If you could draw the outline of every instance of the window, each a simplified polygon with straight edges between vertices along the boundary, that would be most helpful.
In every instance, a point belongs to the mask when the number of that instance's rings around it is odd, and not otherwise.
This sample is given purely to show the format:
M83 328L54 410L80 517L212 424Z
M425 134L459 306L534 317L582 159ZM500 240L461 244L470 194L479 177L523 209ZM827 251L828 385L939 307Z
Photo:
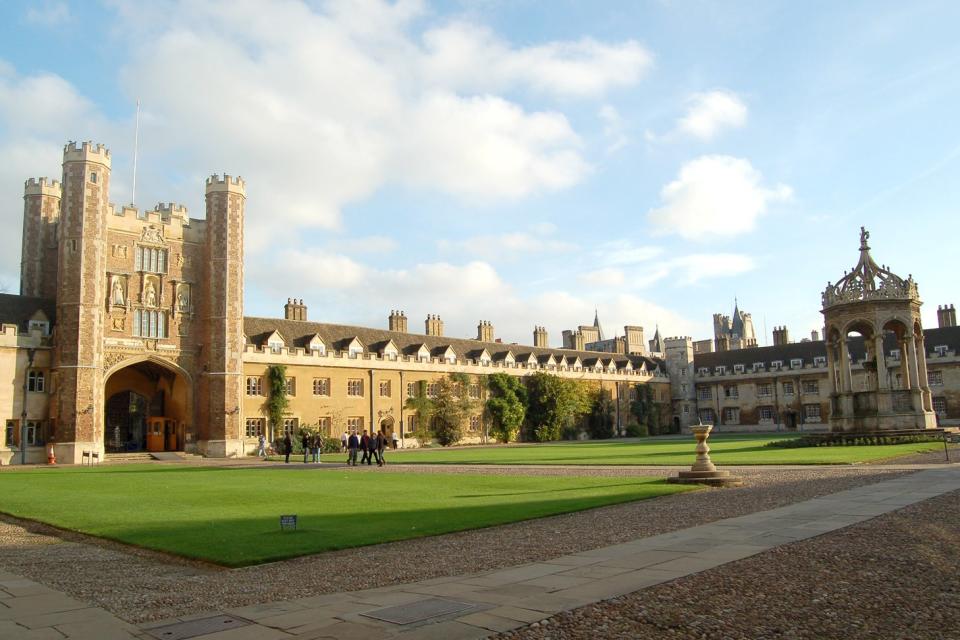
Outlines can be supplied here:
M160 273L167 273L167 250L158 248L137 246L135 253L135 270L143 272Z
M803 380L802 383L802 393L805 395L815 395L819 394L819 382L816 380Z
M5 439L4 441L7 446L13 445L15 441L15 436L17 425L17 420L7 420L5 427Z
M900 350L898 349L895 349L891 350L890 355L891 359L898 360L900 359Z
M698 374L704 376L709 375L709 368L707 367L701 367L699 368L698 369Z
M634 385L629 388L629 399L631 402L637 400L637 389Z
M281 354L284 347L284 342L275 340L268 343L268 347L271 353L276 354Z
M474 383L469 386L469 398L477 400L481 398L481 388L479 384Z
M313 378L313 395L320 396L330 396L330 378Z
M135 337L156 338L167 338L167 326L166 313L161 311L149 310L136 310L134 313L134 324L133 331Z
M96 172L91 172L89 175L89 181L92 183L97 183L97 181L98 177Z
M407 383L407 398L416 398L416 383Z
M790 367L793 369L800 368L802 367L802 359L791 359L790 363Z
M352 417L347 417L347 426L348 432L352 433L359 434L363 431L363 417L356 416Z
M772 371L779 371L782 367L782 361L778 360L776 361L772 361L770 367Z
M680 388L681 386L681 394L685 394L684 395L687 393L688 385L685 383L681 383Z
M26 424L26 445L31 446L43 445L42 432L42 421L28 420Z
M293 437L296 433L298 429L298 418L283 418L283 434Z
M804 412L804 417L806 422L821 422L821 408L819 404L808 404L803 406Z
M359 397L363 396L363 379L349 379L347 383L347 396Z
M475 432L479 431L481 427L481 418L478 414L470 417L470 421L469 430Z
M407 429L406 433L408 436L415 433L417 424L416 415L409 415L407 419Z
M794 396L794 382L783 382L783 396Z
M724 366L719 366L715 367L715 374L718 375L725 375L726 371L726 367Z
M815 367L826 367L826 356L817 356L813 358L813 363Z
M27 388L30 392L43 392L45 388L44 372L36 370L32 370L28 372Z
M934 412L940 416L946 416L947 412L947 407L946 398L942 397L933 397L933 408ZM9 426L9 420L8 423Z
M329 416L322 416L318 418L318 428L321 433L329 437L333 435L332 430L332 418Z
M769 406L762 406L757 409L760 423L772 423L774 420L774 411L773 407Z
M738 373L739 374L744 373L746 367L742 364L735 364L734 367L734 373Z
M689 414L689 406L686 404L684 404L683 407L683 414Z
M699 418L702 423L706 424L710 424L714 423L714 413L712 409L709 408L699 409Z
M739 424L740 412L739 408L724 408L723 413L724 424Z
M256 438L263 434L264 420L261 418L246 418L246 438Z
M710 387L698 387L697 392L697 399L703 401L712 400L712 395Z
M31 332L35 330L39 330L43 336L49 335L49 322L45 321L35 320L30 320L28 323L28 331Z
M757 397L768 397L773 395L772 384L769 383L757 384Z
M680 370L680 375L681 377L685 377L687 374L687 369L686 367L682 367Z
M738 385L725 385L724 388L724 394L726 398L738 398L739 396L738 389Z
M434 382L426 384L426 396L429 398L436 398L439 393L439 384Z
M753 371L755 372L759 372L764 370L764 363L760 362L754 362L752 366Z
M285 387L286 395L291 396L296 396L296 377L287 377L285 380Z
M939 357L943 357L947 356L948 346L946 345L938 345L934 347L935 354ZM32 326L33 321L31 321Z
M379 384L379 393L380 397L388 398L391 397L391 381L381 381Z
M935 371L928 371L928 386L942 386L943 382L942 371L937 370Z
M262 377L246 377L246 394L249 396L259 396L263 395L262 390Z

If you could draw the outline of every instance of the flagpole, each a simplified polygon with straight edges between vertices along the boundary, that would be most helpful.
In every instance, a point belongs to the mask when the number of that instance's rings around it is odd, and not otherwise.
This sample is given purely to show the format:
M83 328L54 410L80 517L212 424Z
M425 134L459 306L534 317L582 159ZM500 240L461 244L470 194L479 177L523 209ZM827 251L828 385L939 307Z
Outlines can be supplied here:
M139 131L140 101L138 97L136 104L135 136L133 160L133 175L131 201L131 204L135 206L136 200L136 185L137 165L138 153Z

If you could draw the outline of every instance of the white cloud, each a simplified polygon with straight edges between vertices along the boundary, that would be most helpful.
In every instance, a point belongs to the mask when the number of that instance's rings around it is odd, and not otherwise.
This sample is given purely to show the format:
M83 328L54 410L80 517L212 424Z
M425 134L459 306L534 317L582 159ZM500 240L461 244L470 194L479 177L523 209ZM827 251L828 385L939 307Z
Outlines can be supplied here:
M329 244L333 248L339 252L354 254L359 253L389 253L395 250L397 246L397 242L392 238L384 236L368 236L356 238L344 238L332 239Z
M576 41L559 41L516 49L483 26L457 22L426 32L424 36L426 60L423 70L430 82L457 89L497 91L513 87L530 88L539 92L563 96L592 97L601 95L611 89L635 84L652 65L652 55L634 40L609 45L586 37Z
M50 27L68 22L71 18L69 7L65 2L42 2L28 8L25 16L27 22Z
M624 132L625 124L622 117L616 108L609 104L602 106L598 114L603 124L603 133L607 143L606 153L613 153L624 147L629 143L629 139Z
M486 259L524 260L532 253L569 253L578 249L575 244L549 237L555 232L556 227L549 223L532 226L531 232L520 231L476 236L457 241L441 240L437 243L439 250L446 252L463 253L480 256Z
M579 276L579 280L585 284L595 287L601 288L606 287L618 287L622 285L627 278L622 270L614 268L601 268L584 273Z
M664 250L660 247L647 245L643 246L636 246L628 240L618 240L603 244L596 253L598 259L609 265L626 265L649 261L661 255Z
M706 279L728 277L742 274L755 269L755 262L749 255L720 253L718 254L694 254L680 257L670 261L670 267L678 273L677 279L684 284L694 284Z
M746 123L748 110L745 104L735 93L723 89L709 92L695 94L689 98L687 113L677 122L677 131L704 140L711 140L719 134L724 128L740 128Z
M662 206L648 211L648 219L661 233L676 233L691 240L704 240L714 237L732 237L752 230L758 217L764 214L771 203L786 201L792 197L791 187L781 184L770 187L762 185L763 176L747 160L728 156L710 155L696 158L683 166L677 178L661 189Z

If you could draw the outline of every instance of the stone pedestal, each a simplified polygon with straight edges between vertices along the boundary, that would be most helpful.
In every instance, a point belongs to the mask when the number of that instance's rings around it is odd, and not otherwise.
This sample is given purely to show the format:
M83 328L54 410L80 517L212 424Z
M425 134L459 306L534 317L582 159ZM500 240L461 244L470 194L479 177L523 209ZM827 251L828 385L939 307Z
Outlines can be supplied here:
M706 441L714 425L693 425L691 430L697 442L696 451L696 460L690 471L679 472L677 476L668 478L668 482L684 484L703 484L721 487L740 486L744 484L741 478L731 475L729 471L718 470L709 457L709 447Z

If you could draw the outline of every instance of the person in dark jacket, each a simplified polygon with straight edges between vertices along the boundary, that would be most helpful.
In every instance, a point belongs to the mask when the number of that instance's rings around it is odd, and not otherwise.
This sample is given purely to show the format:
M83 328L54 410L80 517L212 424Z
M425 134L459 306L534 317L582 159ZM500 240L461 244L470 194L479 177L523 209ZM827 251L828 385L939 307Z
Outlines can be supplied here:
M361 464L365 463L369 465L371 464L371 457L375 447L372 446L371 439L366 430L364 430L360 442L360 448L363 454L360 461Z
M357 462L357 453L360 443L356 433L351 433L348 439L348 459L347 461L348 465L356 466Z
M284 437L283 442L285 457L285 463L289 463L292 450L292 442L289 432Z
M384 466L385 462L384 453L387 447L387 436L382 430L378 432L376 440L378 461L378 466Z
M301 437L301 441L303 452L303 463L305 464L309 462L311 450L311 440L310 436L307 432L303 432Z

